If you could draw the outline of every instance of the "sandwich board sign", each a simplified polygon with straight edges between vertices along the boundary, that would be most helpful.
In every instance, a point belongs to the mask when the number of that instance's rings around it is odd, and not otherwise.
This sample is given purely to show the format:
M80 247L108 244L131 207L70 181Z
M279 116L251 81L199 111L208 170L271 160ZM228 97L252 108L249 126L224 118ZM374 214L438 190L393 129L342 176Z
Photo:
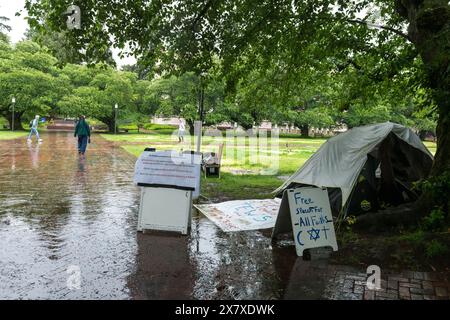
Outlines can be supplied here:
M327 190L313 187L303 187L294 189L288 189L284 191L276 223L271 238L275 238L278 234L292 231L296 248L296 252L298 256L303 256L303 251L307 249L327 246L332 247L335 252L338 249Z
M190 151L184 151L183 154L183 158L191 162L189 163L196 165L195 168L195 174L197 179L196 182L195 189L193 192L192 199L195 200L199 198L200 194L201 184L200 186L201 179L200 175L201 171L202 153L198 152ZM190 161L189 159L190 156Z
M158 151L144 151L136 162L134 180L135 184L142 187L138 221L138 231L151 230L176 231L186 234L191 221L192 201L192 195L199 187L201 154L191 153L180 153L176 151Z

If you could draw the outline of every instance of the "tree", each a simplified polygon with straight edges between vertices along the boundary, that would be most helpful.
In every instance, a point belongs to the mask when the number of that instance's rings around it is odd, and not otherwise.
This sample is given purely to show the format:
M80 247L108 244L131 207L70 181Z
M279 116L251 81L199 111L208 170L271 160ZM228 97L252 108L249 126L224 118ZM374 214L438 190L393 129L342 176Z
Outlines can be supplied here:
M423 86L431 91L436 105L438 141L432 176L437 176L450 170L450 77L449 68L450 18L450 6L447 0L413 0L371 1L311 0L307 1L273 0L211 1L186 0L182 2L158 1L145 2L128 0L122 2L120 6L110 6L108 1L84 2L81 9L85 17L82 29L72 34L72 44L82 48L106 48L111 38L108 33L113 33L115 45L123 48L126 42L131 42L131 50L149 63L160 61L160 67L169 72L183 73L187 71L202 72L210 69L214 55L218 56L223 63L223 74L227 81L227 88L232 89L243 75L256 68L270 67L280 56L287 57L288 69L293 70L317 60L336 59L353 65L355 57L364 57L368 54L399 64L413 64L414 54L420 57L426 77ZM63 29L64 24L60 17L67 3L63 1L49 0L33 1L27 0L27 8L31 16L51 21L53 27ZM373 74L383 78L388 74L401 72L402 68L375 68ZM413 55L403 55L410 50Z
M4 16L0 16L0 33L3 33L5 31L11 31L11 28L7 23L10 19Z
M94 72L94 76L88 85L76 87L71 94L64 96L58 104L61 113L69 116L76 117L83 115L98 119L107 125L110 132L115 132L115 104L118 104L118 120L126 119L131 114L135 111L133 104L134 100L133 95L133 82L135 78L134 74L116 71L110 68L106 68L99 66L94 69L87 68L83 71Z
M144 97L145 103L148 107L151 114L170 116L177 115L185 118L192 134L194 129L194 121L202 118L206 125L214 124L221 121L226 117L223 114L223 106L224 96L222 83L212 78L209 79L203 90L202 95L204 109L203 110L197 105L199 82L203 80L191 72L180 75L157 79L151 82Z
M67 31L57 32L51 31L48 27L44 26L40 32L35 28L30 28L26 31L25 36L26 39L35 42L48 49L49 52L57 59L59 64L62 65L69 63L75 64L80 63L83 61L81 52L75 48L71 47L69 43L66 35Z
M14 96L16 100L14 118L14 129L22 129L21 121L23 116L31 119L36 113L45 114L50 113L56 107L56 103L62 95L66 94L68 87L68 80L59 76L58 71L55 67L56 59L48 54L37 44L29 41L19 42L14 48L8 44L0 42L0 46L4 49L0 55L0 115L6 118L12 127L12 111L11 100Z
M135 64L131 65L123 65L121 69L122 71L126 71L136 73L138 77L139 80L149 80L153 79L155 70L154 69L155 66L147 66L140 61L138 60Z

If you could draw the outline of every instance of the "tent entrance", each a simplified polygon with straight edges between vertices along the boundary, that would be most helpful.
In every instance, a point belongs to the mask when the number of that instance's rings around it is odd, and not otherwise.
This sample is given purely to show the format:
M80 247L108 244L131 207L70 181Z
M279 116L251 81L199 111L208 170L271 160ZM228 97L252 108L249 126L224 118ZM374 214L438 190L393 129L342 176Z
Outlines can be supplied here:
M432 162L431 158L419 150L413 147L391 132L379 145L367 155L367 160L359 175L351 196L345 209L345 215L350 214L355 216L369 212L375 212L382 208L390 206L395 206L400 204L414 201L418 198L418 194L413 188L413 183L427 177L431 169Z

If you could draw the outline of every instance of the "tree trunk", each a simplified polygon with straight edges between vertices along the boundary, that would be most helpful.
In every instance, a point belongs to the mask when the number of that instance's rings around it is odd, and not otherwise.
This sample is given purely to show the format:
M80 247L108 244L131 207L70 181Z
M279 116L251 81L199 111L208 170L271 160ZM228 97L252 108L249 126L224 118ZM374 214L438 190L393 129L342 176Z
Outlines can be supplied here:
M305 137L309 137L309 125L307 124L300 126L301 135Z
M202 81L200 84L200 88L198 96L198 106L199 118L202 122L203 124L204 118L204 86Z
M194 121L193 119L186 119L186 121L189 127L189 130L190 136L194 136L195 132Z
M436 131L437 135L437 147L434 161L431 173L432 176L437 176L441 175L444 171L450 171L450 106L446 106L445 108L440 108L438 122ZM441 102L441 106L445 103ZM446 98L450 100L450 97ZM450 102L447 100L447 104Z
M428 80L429 86L432 89L434 98L438 108L437 143L437 148L431 174L432 177L437 177L450 170L450 58L449 54L450 32L450 7L447 0L426 0L422 1L412 0L397 0L396 3L398 13L409 21L408 31L408 36L418 51L424 64ZM429 208L425 214L438 203L430 203L431 195L424 194L420 200L422 208Z
M450 27L450 8L447 0L427 0L423 1L409 0L397 0L398 12L409 20L408 35L418 50L426 69L430 88L432 89L435 101L437 103L439 116L438 120L437 133L438 142L435 160L432 171L432 175L436 175L445 170L450 170L450 121L449 117L450 107L450 78L449 65L450 59L449 52L450 34L448 31Z
M198 115L199 119L202 123L203 125L204 121L204 83L202 78L200 75L200 82L197 94L198 110ZM188 122L189 128L189 132L191 136L194 136L195 132L194 123L194 119L186 119L187 124Z
M115 122L114 118L100 118L98 119L108 126L108 132L110 133L114 133L115 131ZM118 130L117 131L118 133Z
M115 126L114 121L112 121L107 124L108 125L108 129L110 133L115 133L115 132L119 133L118 126L116 129Z
M14 115L14 130L24 130L24 129L21 122L22 121L21 118L23 114L23 112L15 112ZM3 115L7 120L9 124L9 128L12 128L12 112L8 112L10 111L6 112Z

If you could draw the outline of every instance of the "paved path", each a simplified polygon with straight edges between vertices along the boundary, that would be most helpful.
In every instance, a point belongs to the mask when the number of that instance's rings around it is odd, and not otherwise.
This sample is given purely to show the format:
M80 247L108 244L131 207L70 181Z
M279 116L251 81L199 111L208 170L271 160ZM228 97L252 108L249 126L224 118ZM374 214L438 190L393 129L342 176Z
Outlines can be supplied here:
M397 272L381 269L380 289L370 290L367 286L367 275L365 271L346 266L341 266L329 265L323 261L318 260L306 263L297 261L294 265L291 274L291 278L285 293L285 298L290 299L321 299L344 300L448 300L450 297L450 280L448 274L433 272L413 272L409 271ZM310 290L314 288L318 290Z
M43 144L29 144L23 139L0 141L0 298L93 298L130 298L130 293L127 286L127 276L132 272L137 248L135 231L138 191L132 184L132 176L135 159L98 136L94 136L85 160L79 160L73 133L42 133ZM67 284L77 272L78 267L81 273L81 290L70 290ZM73 288L77 282L69 282Z
M135 158L120 148L98 136L93 137L93 143L89 145L86 160L80 160L76 152L75 141L71 133L43 133L43 144L29 144L23 139L0 142L0 299L32 298L37 299L231 299L448 299L450 288L447 276L434 273L407 273L395 274L382 270L382 290L370 291L365 287L365 271L342 266L331 266L324 260L305 261L295 255L292 241L282 241L275 245L270 241L270 230L224 233L209 220L198 214L194 214L190 236L151 232L143 234L136 232L139 192L132 182ZM77 282L73 280L78 270L81 274L80 289L76 289Z

